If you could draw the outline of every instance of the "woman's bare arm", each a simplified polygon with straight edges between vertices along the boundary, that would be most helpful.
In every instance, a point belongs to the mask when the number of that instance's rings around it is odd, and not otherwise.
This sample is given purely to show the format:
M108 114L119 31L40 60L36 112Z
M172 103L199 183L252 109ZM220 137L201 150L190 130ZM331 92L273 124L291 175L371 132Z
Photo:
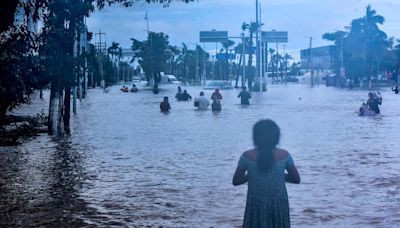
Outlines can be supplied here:
M236 186L241 185L246 183L247 181L246 169L240 166L238 166L233 177L233 178L232 182L234 186Z
M300 182L300 176L296 167L296 166L293 165L288 168L287 167L287 172L289 173L285 174L285 181L290 183L299 184Z

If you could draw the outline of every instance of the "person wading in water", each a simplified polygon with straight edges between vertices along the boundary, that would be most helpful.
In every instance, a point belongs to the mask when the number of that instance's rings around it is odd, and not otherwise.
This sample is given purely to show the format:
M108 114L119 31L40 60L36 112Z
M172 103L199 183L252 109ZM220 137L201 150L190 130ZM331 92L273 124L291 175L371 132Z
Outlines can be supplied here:
M218 87L212 95L211 98L213 100L212 107L212 111L221 111L222 107L221 109L221 102L220 100L222 99L222 95L219 92L219 90Z
M271 120L260 120L253 126L253 140L256 148L245 152L241 156L235 173L232 180L234 186L248 183L247 199L245 212L244 216L243 227L248 228L286 228L290 227L290 220L288 196L285 182L300 184L300 177L298 171L290 154L285 150L277 148L280 137L280 130L276 123Z

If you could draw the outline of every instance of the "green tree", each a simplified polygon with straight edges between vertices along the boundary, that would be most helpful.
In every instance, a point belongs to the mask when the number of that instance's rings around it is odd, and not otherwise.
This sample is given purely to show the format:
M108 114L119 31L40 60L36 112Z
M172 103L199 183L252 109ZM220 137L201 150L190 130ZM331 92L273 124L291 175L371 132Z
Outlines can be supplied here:
M327 33L323 35L324 39L330 40L335 42L337 53L335 60L335 66L337 73L341 65L339 63L341 59L339 51L343 45L343 60L347 76L354 81L358 81L366 76L368 81L370 81L372 76L378 74L383 60L385 65L395 65L395 63L386 63L388 59L396 60L390 57L392 56L390 50L393 44L393 41L387 37L386 33L379 29L379 25L383 24L385 20L383 16L379 15L368 5L366 8L365 14L363 17L352 20L349 32L343 32L339 31L332 33Z
M164 72L166 68L168 59L170 59L170 51L169 47L168 35L162 33L158 33L150 32L146 41L141 42L135 39L131 39L133 42L132 46L132 50L136 52L136 58L138 58L138 62L144 71L147 78L149 82L152 81L154 88L157 88L159 83L161 79L161 72Z
M119 80L118 75L118 68L120 61L120 60L122 56L122 49L119 44L120 43L114 42L112 42L111 46L107 49L108 53L111 57L111 61L113 62L114 73L115 79L112 80L115 81Z
M236 70L236 71L235 88L239 88L238 84L239 78L239 77L242 73L242 69L243 53L243 43L240 43L234 48L235 52L235 56L239 53L240 53L238 66Z
M239 67L237 68L236 75L235 88L238 88L238 85L239 75L242 74L243 70L242 61L245 55L244 50L246 47L247 40L245 37L245 31L248 29L249 25L245 22L243 22L241 26L242 34L242 38L243 36L242 42L238 44L235 48L235 55L238 53L240 53L239 63ZM242 79L242 88L244 85L244 79ZM244 75L241 76L244 77ZM245 65L244 63L243 65Z
M250 22L250 24L243 24L242 27L244 27L248 30L249 34L249 41L250 45L249 47L250 49L248 63L248 67L246 75L248 80L248 88L251 89L253 84L255 70L253 66L253 52L252 54L253 48L253 37L255 33L256 31L257 33L258 27L259 25L255 22Z
M19 104L29 101L29 96L33 90L41 88L46 82L46 78L41 73L43 69L40 64L40 60L35 53L34 47L32 45L32 37L23 35L18 32L14 33L11 33L11 39L0 39L0 98L0 127L7 110L10 110ZM29 32L23 28L19 28L24 30L27 34Z
M16 36L11 35L14 29L13 25L15 13L22 8L25 16L34 22L42 20L43 26L41 34L41 39L36 41L25 53L18 52L12 55L2 55L0 65L3 66L8 62L17 60L16 65L21 65L24 58L37 47L42 48L39 52L41 65L46 66L46 71L42 72L51 84L51 95L49 113L49 133L52 134L56 131L61 135L63 132L63 126L69 128L70 110L70 102L71 86L75 86L77 80L76 76L81 70L79 66L75 65L79 60L80 56L74 56L74 44L78 39L83 26L83 18L95 9L95 5L98 9L103 9L106 5L119 4L128 7L141 2L150 3L160 3L167 7L171 0L63 0L5 0L0 2L0 29L1 37L5 39L0 42L0 45L6 45L0 48L10 47L6 39L12 39ZM21 87L28 88L29 80L25 80L17 69L12 67L4 67L0 75L1 81L9 79L19 83ZM4 113L6 108L13 107L15 103L23 102L24 99L17 99L14 97L22 97L28 94L28 90L23 90L20 96L12 84L3 84L8 88L4 88L3 91L10 91L15 94L5 96L11 100L2 102L0 113ZM24 39L31 35L21 30L17 31L19 36ZM59 104L56 112L55 108L55 103ZM192 0L181 0L184 2L189 2ZM32 63L29 67L33 67ZM32 70L28 72L36 72Z
M222 79L229 80L229 68L230 68L228 52L229 52L229 48L233 46L235 43L235 42L231 40L227 40L226 42L222 42L223 50L224 48L226 58L225 63L225 71L224 75L227 75Z

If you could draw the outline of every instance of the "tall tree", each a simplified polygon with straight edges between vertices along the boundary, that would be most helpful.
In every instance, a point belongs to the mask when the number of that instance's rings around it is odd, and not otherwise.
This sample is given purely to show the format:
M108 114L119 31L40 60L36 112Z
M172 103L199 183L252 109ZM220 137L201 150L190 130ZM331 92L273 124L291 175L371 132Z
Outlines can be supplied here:
M148 80L150 83L150 79L153 83L153 87L157 88L159 83L161 79L161 72L165 71L167 61L170 57L168 35L163 33L159 33L149 32L147 40L141 42L134 39L130 39L133 41L132 48L136 53L136 57L142 69L143 69Z
M363 17L352 20L348 33L339 31L332 33L327 33L323 35L323 38L328 40L335 41L336 50L341 50L341 46L343 46L344 64L346 68L346 75L355 81L362 80L363 76L367 76L367 80L370 82L372 76L379 73L381 61L384 59L390 58L390 49L394 43L387 37L386 33L380 30L379 25L383 24L385 20L383 16L379 15L368 5L366 8L365 14ZM337 52L336 59L336 69L339 69L341 58L338 51Z
M236 70L236 71L235 88L239 88L238 83L240 74L242 73L242 68L243 52L243 43L240 43L234 48L235 52L235 57L239 52L240 54L238 66Z
M122 48L121 48L119 43L115 42L112 42L111 46L107 49L108 53L111 57L112 63L113 61L113 65L114 71L115 81L119 80L118 75L118 68L120 61L120 60L122 56Z
M251 22L250 24L245 25L249 33L250 51L248 62L248 73L246 74L248 79L248 88L251 90L253 83L254 77L255 77L254 73L253 60L253 37L255 32L257 32L258 28L259 25L255 22Z
M232 47L235 43L235 42L231 40L227 40L226 42L222 42L223 49L225 50L225 66L226 64L225 69L225 75L227 75L223 78L226 80L229 80L229 69L230 65L229 62L229 58L228 54L230 47Z
M40 58L45 58L50 61L43 64L48 66L52 65L51 60L54 60L53 65L58 62L59 70L59 74L54 73L58 70L48 72L51 83L51 99L49 111L49 133L53 133L58 129L58 133L62 134L64 124L68 129L70 116L70 95L76 72L74 53L74 44L82 28L82 22L84 17L89 15L95 8L102 9L107 5L118 4L128 7L141 2L148 3L160 3L167 7L171 0L28 0L5 0L0 2L0 32L3 38L7 40L15 37L10 35L10 30L13 30L14 16L18 10L23 9L23 13L31 22L35 22L40 19L43 23L42 40L38 40L35 45L40 46L49 45L43 48L40 52L45 54ZM8 70L0 75L1 80L9 76L15 79L22 77L15 69L9 68L2 68ZM5 102L0 108L0 113L4 113L4 109L12 106L13 103L19 103L23 101L20 99L15 99L11 102ZM58 97L58 109L57 118L52 112L54 109L55 97ZM0 64L2 66L13 58L3 55ZM28 36L27 32L20 31L18 35L24 37ZM0 45L8 44L5 40L1 40ZM189 2L193 0L180 0L184 2ZM22 56L28 53L18 53ZM51 124L56 121L58 124ZM19 80L23 84L26 82ZM54 47L51 51L50 47ZM53 129L55 125L57 129ZM23 94L28 94L24 91Z

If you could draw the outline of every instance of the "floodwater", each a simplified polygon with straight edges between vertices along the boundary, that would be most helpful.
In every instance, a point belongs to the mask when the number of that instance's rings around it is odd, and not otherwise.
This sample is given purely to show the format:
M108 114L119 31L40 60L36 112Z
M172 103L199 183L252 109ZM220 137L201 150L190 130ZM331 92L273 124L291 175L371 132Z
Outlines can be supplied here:
M241 225L245 204L247 186L232 187L231 179L241 153L252 147L251 130L254 123L261 118L271 118L280 125L282 133L281 147L290 151L302 177L301 185L288 184L292 227L399 227L400 221L400 97L387 89L382 91L383 96L382 115L378 117L358 117L356 112L362 100L366 99L367 91L343 90L323 86L311 88L304 85L269 85L269 92L261 94L253 93L250 107L239 106L238 90L222 91L223 99L222 112L217 114L207 111L194 111L193 102L176 102L173 98L176 88L172 87L166 88L155 96L148 90L137 94L121 93L118 87L111 87L111 92L106 94L96 89L90 90L87 99L78 105L78 115L72 117L72 135L60 141L44 135L36 137L18 146L0 148L0 226L78 226L173 227L237 227ZM172 112L166 115L159 113L159 104L163 96L170 96ZM32 105L16 111L23 113L46 107L47 101L36 101ZM193 96L199 93L201 87L185 87ZM206 91L206 96L210 97L212 91Z

